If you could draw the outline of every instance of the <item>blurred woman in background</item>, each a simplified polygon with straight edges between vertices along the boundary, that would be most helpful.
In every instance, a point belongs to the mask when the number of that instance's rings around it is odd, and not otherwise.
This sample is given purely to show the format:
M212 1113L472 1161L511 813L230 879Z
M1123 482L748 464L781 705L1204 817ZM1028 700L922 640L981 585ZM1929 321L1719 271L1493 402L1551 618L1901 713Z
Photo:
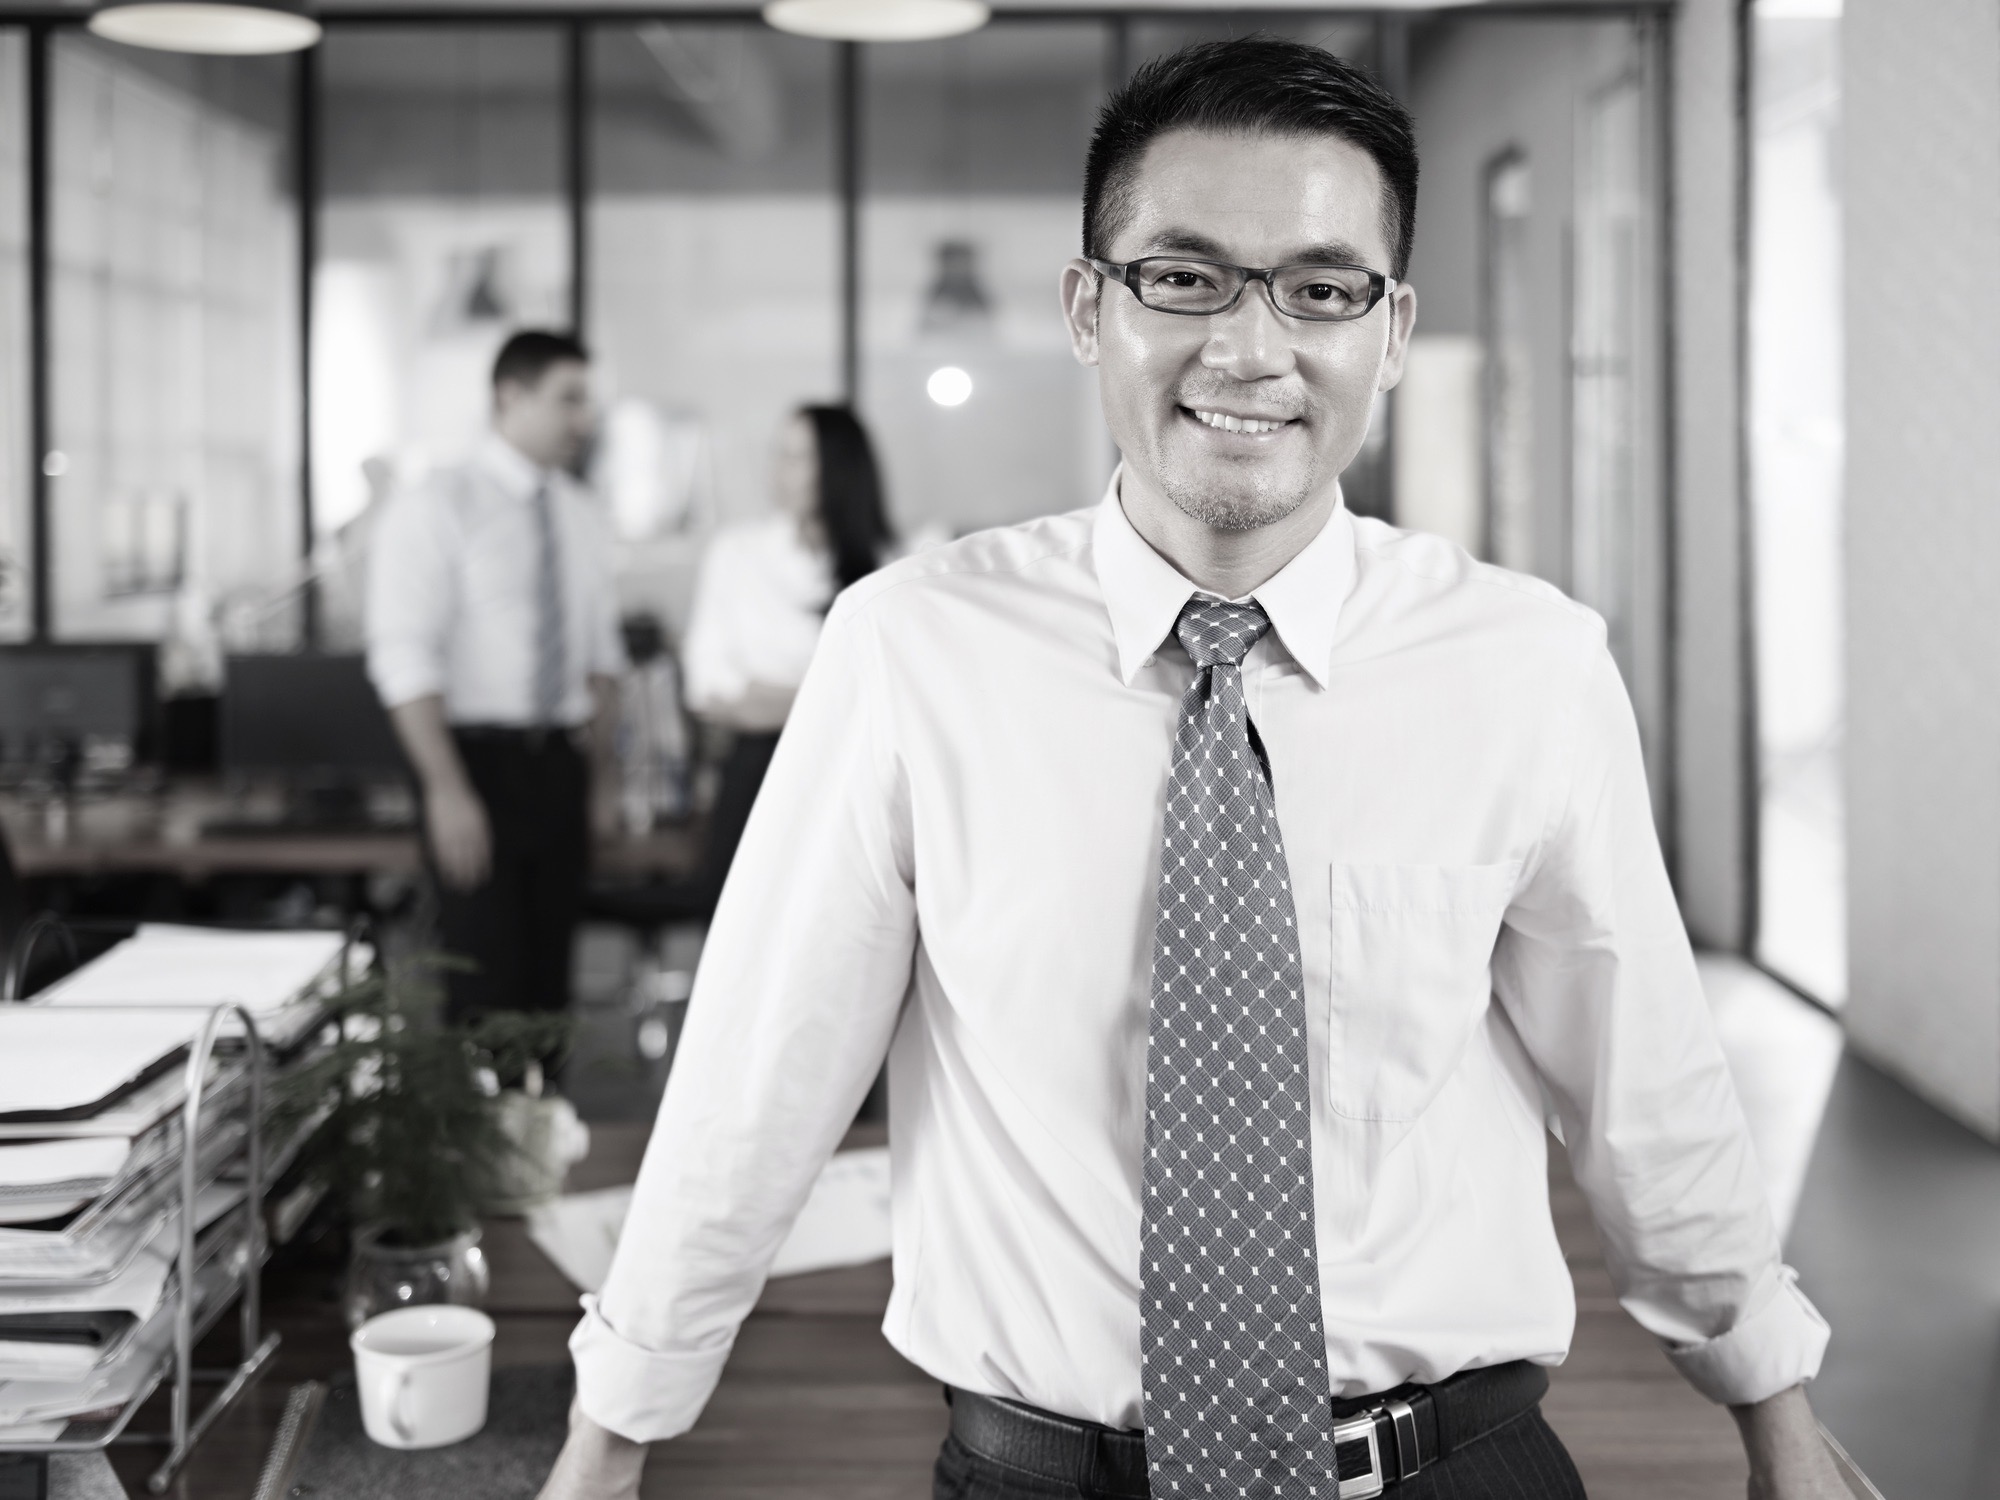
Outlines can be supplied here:
M701 563L684 647L687 705L694 714L732 730L734 737L709 825L702 871L709 901L718 893L835 594L894 556L896 539L888 524L872 445L859 421L845 407L807 406L793 415L781 430L773 471L775 516L719 530Z

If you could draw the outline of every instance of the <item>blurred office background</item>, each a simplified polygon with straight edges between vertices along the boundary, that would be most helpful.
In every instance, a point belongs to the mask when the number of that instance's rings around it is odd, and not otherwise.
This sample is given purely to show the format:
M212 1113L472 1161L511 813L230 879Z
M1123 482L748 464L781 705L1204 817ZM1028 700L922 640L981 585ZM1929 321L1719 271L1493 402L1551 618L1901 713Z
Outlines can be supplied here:
M486 423L485 370L518 326L576 326L597 355L605 422L590 474L620 536L620 607L670 661L705 544L718 526L768 513L770 448L785 413L804 402L852 401L877 439L898 530L937 538L1095 502L1116 459L1060 321L1054 280L1077 245L1081 158L1097 105L1138 63L1189 40L1263 29L1315 42L1369 67L1417 116L1425 168L1412 280L1422 301L1406 379L1381 405L1345 490L1355 510L1448 535L1487 560L1543 576L1603 613L1638 714L1662 840L1733 1053L1763 1071L1744 1084L1799 1262L1838 1329L1819 1401L1829 1423L1890 1496L2000 1494L2000 1153L2000 503L2000 293L2000 12L1966 0L1592 0L1407 7L999 4L986 27L942 41L858 45L778 33L748 5L322 2L319 46L276 58L185 56L106 43L82 28L88 5L0 0L0 638L22 651L136 643L161 703L136 715L110 773L159 749L136 742L222 692L231 655L352 652L370 507L461 453ZM599 923L579 960L596 982L681 998L699 935ZM680 790L635 813L635 827L700 811L704 741L667 705ZM113 888L73 878L62 898L86 906ZM16 766L21 807L49 772Z

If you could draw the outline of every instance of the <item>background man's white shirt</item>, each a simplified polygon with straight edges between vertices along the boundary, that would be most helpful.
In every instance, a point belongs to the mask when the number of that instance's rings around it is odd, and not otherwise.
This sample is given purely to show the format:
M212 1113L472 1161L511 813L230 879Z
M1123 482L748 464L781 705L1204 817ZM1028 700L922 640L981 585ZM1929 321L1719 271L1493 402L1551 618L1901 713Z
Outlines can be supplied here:
M675 1436L696 1420L784 1233L890 1045L895 1284L884 1333L941 1382L1114 1426L1141 1426L1138 1264L1146 1038L1163 803L1179 698L1195 670L1171 630L1193 587L1135 534L1113 487L1100 508L973 536L882 570L837 601L738 855L706 946L680 1051L611 1275L572 1340L585 1412L639 1441ZM1341 511L1256 597L1274 623L1243 668L1247 704L1269 754L1299 919L1309 1033L1319 1275L1334 1392L1353 1395L1514 1359L1559 1362L1571 1338L1575 1298L1547 1211L1545 1119L1557 1120L1599 1221L1620 1297L1698 1387L1718 1401L1759 1400L1816 1373L1828 1330L1788 1272L1656 843L1634 723L1598 618L1546 585L1477 563L1449 544Z
M442 693L448 722L522 727L533 724L540 540L532 501L538 485L549 484L558 546L567 650L565 682L555 721L574 727L592 716L588 677L621 673L625 665L613 576L610 532L596 504L566 473L540 469L494 433L487 434L464 464L446 469L390 500L373 528L369 546L367 636L369 673L387 707Z

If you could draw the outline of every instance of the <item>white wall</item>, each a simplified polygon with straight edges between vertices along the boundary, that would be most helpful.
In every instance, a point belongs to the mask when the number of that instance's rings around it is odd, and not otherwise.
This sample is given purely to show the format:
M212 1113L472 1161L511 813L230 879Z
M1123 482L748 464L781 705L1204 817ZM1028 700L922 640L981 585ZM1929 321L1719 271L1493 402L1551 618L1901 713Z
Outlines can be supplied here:
M1848 337L1848 596L1850 1001L1846 1013L1852 1045L1967 1123L2000 1140L2000 647L2000 293L1992 271L2000 261L2000 11L1988 0L1847 0L1845 50Z

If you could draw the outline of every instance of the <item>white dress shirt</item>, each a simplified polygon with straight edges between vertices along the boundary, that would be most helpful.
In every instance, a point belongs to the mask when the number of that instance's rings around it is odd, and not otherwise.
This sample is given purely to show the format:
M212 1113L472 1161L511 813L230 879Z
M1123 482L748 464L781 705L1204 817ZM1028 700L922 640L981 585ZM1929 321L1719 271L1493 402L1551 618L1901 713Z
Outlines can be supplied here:
M487 434L464 464L446 469L388 501L368 544L367 667L380 695L389 707L441 693L450 723L525 727L534 723L539 535L533 502L538 486L550 486L565 624L566 680L556 716L558 723L578 726L592 716L589 676L619 674L625 666L614 592L610 533L595 504L567 474L539 468L496 434Z
M677 1435L696 1420L787 1228L889 1049L895 1283L883 1330L898 1350L942 1382L1118 1427L1142 1426L1139 1267L1147 1028L1162 812L1179 700L1195 669L1171 632L1193 586L1136 535L1114 492L1098 509L980 534L882 570L839 598L749 824L707 942L680 1050L610 1276L572 1340L585 1412L634 1440ZM1340 511L1255 597L1274 625L1243 665L1247 704L1268 751L1298 913L1309 1037L1319 1273L1332 1388L1349 1396L1515 1359L1561 1362L1574 1327L1574 1294L1547 1204L1545 1120L1560 1126L1622 1300L1700 1390L1722 1402L1759 1400L1816 1374L1828 1331L1788 1271L1654 835L1634 722L1598 617L1546 584L1478 563L1447 542Z
M720 529L709 543L698 574L683 652L688 708L710 716L726 710L756 687L795 690L802 683L835 591L831 554L805 546L794 518L783 515Z

